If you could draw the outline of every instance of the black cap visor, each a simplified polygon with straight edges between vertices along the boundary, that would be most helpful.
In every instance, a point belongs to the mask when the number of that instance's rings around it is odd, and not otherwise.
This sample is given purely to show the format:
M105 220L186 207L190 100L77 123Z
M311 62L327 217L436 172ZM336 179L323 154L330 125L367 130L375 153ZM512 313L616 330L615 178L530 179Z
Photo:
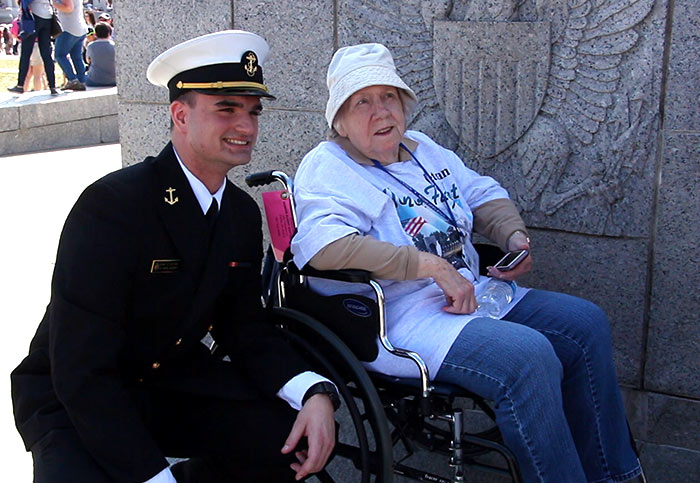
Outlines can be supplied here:
M203 66L182 72L175 76L168 82L168 86L171 102L186 92L191 90L207 95L215 95L228 96L232 95L251 96L256 96L275 99L268 91L263 82L262 68L258 65L251 66L240 63L225 63Z
M247 89L233 88L225 88L223 89L180 89L180 95L188 91L192 91L206 95L229 96L255 96L267 98L274 100L277 98L266 91L262 89L246 88Z

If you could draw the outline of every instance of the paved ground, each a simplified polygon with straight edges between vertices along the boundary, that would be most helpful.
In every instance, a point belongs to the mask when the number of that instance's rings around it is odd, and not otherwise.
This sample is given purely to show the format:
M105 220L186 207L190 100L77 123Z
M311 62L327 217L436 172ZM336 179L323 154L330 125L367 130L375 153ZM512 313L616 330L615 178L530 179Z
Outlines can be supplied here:
M81 191L91 182L105 174L121 167L121 152L118 143L98 146L16 156L0 157L0 205L2 209L3 226L0 243L0 322L5 328L0 339L0 446L3 452L3 481L18 483L32 482L31 457L24 450L12 417L9 373L27 353L29 344L49 300L49 287L58 239L65 218Z

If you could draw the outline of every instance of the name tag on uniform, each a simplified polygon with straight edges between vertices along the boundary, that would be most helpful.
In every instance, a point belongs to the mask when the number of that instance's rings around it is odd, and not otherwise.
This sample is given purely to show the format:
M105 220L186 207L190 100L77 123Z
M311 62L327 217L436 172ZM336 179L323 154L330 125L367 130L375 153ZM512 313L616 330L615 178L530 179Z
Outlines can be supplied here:
M150 273L173 273L179 271L181 267L182 260L178 259L162 259L158 260L153 260L152 263Z

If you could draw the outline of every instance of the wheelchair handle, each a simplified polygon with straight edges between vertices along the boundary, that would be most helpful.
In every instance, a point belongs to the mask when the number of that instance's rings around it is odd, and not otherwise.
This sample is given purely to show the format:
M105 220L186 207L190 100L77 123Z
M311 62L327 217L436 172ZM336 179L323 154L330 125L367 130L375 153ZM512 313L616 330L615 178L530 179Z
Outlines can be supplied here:
M245 179L246 184L250 187L254 187L266 185L276 181L276 179L273 175L275 172L275 170L271 170L267 171L250 174Z
M295 230L298 225L298 221L293 193L293 180L285 172L278 170L270 170L268 171L249 174L245 179L246 184L250 187L256 187L270 184L276 181L280 183L287 192L289 196L292 217Z

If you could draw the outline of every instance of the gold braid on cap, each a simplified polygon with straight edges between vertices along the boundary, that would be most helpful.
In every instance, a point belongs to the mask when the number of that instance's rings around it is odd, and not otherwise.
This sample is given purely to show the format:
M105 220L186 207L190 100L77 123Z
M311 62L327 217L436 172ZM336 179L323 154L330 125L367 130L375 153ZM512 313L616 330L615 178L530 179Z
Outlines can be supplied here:
M235 88L251 88L260 89L268 93L268 88L263 84L255 82L235 81L222 81L198 83L192 83L179 81L175 86L179 89L212 89Z

